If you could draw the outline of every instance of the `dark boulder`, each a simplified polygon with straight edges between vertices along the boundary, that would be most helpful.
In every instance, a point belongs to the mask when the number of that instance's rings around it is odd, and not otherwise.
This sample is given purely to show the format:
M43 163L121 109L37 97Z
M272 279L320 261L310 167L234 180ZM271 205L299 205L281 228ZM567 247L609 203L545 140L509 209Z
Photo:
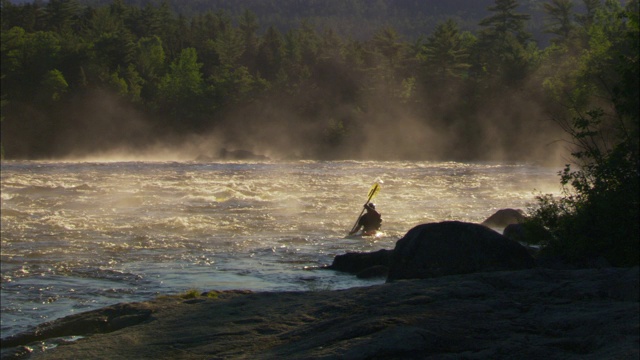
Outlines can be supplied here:
M523 246L482 225L453 221L419 225L409 230L405 236L397 242L392 254L392 260L387 281L402 279L430 278L447 275L481 272L525 269L534 267L535 261Z
M389 267L385 265L377 265L365 269L357 273L356 276L361 279L378 278L384 278L388 277Z
M504 228L511 224L515 224L522 223L526 219L522 211L518 209L512 209L508 208L499 210L484 221L483 220L482 225L492 228Z
M256 154L250 151L246 150L228 150L224 148L219 151L219 155L220 159L227 160L269 160L269 158L263 155Z
M215 160L215 159L209 156L202 154L201 154L197 156L194 161L199 162L210 162Z
M385 273L385 268L388 269L391 261L392 250L381 249L375 252L365 253L347 253L342 255L338 255L334 258L333 262L327 269L335 270L355 274L361 274L362 278L369 277L378 276L382 273Z
M525 240L526 233L525 228L523 224L508 224L503 231L503 235L508 238L515 241L521 242Z

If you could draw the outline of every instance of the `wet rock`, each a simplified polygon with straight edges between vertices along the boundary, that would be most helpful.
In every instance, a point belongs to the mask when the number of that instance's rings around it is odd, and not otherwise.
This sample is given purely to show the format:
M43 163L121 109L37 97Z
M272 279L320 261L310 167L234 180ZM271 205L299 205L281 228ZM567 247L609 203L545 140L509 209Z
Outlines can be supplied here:
M508 208L499 210L484 221L480 224L492 228L504 228L511 224L517 224L522 223L526 219L521 209L512 209Z
M2 348L13 347L47 339L69 336L86 335L111 332L130 326L136 325L150 318L152 311L142 306L144 305L132 304L119 304L103 308L99 310L73 315L39 325L35 330L15 335L2 340Z
M378 285L330 291L236 293L215 291L219 296L195 303L161 297L134 308L153 309L153 319L117 331L89 337L56 348L40 351L23 348L21 354L32 360L55 359L357 359L583 359L639 359L638 300L639 268L617 268L573 270L536 269L469 274L417 280L396 281Z
M387 281L403 279L417 279L478 272L525 269L534 267L535 263L533 258L523 246L482 225L453 221L419 225L410 230L405 236L396 243Z
M380 266L388 268L390 264L391 258L392 250L381 249L375 252L365 253L348 253L341 255L337 255L328 269L357 274L371 268ZM376 271L380 271L379 267Z

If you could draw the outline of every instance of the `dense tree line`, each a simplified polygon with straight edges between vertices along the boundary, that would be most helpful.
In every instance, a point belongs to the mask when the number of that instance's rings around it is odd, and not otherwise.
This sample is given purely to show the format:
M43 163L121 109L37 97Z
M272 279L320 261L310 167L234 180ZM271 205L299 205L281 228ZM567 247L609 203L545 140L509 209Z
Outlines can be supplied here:
M232 0L125 0L127 4L143 7L150 3L167 2L172 10L185 16L189 17L209 11L224 11L234 18L240 17L247 8L257 16L261 32L271 26L284 33L299 26L299 19L305 19L316 26L330 28L342 37L349 37L365 41L382 26L390 26L409 41L413 41L433 31L437 23L454 18L462 30L476 30L480 20L486 16L488 7L494 0L432 0L426 1L404 0L282 0L275 1L255 0L236 1ZM541 20L544 14L541 4L544 0L524 0L518 10L532 14L532 21L527 26L536 37L544 37ZM112 0L78 0L82 4L93 6L108 5Z
M477 32L462 31L458 22L452 19L439 23L433 32L412 43L403 39L394 27L382 26L367 40L340 37L332 28L316 28L303 18L297 26L284 33L273 26L265 27L250 10L233 19L224 11L205 12L189 17L173 12L168 1L137 6L118 0L94 8L74 0L55 0L18 5L2 0L2 142L7 158L42 158L100 151L119 146L142 148L158 143L194 141L193 134L214 136L216 140L198 145L201 152L212 155L220 146L243 148L276 156L317 158L504 159L525 159L551 156L556 147L548 144L561 137L547 117L559 101L551 101L541 85L562 75L557 62L581 61L575 54L593 47L592 35L626 12L620 3L584 0L584 12L574 13L569 1L552 0L546 5L553 44L541 50L525 28L530 16L519 12L516 0L496 0L487 10L490 15L479 22Z

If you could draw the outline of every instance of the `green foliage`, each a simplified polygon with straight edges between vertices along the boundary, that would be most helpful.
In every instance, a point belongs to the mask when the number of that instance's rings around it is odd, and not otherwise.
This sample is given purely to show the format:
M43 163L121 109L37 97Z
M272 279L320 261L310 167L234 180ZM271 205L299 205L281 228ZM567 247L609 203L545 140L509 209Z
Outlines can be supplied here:
M63 75L59 70L55 69L48 72L45 76L42 82L42 85L45 91L49 94L49 98L54 101L60 100L62 94L68 90L68 84Z
M270 81L276 80L282 69L284 55L285 53L285 44L281 33L275 27L270 27L265 34L258 48L258 52L256 58L258 72L261 76Z
M332 143L345 152L329 154L336 157L366 156L359 143L345 140L357 130L364 137L375 140L382 156L406 141L406 128L423 141L427 134L455 134L451 140L404 151L413 158L491 159L493 151L519 160L546 126L543 114L553 109L538 90L542 81L559 94L568 94L585 105L594 101L588 94L600 86L581 73L591 62L575 57L587 49L592 62L602 64L600 77L608 78L616 61L611 57L604 62L609 50L623 34L623 20L611 14L616 3L600 5L589 0L586 14L572 14L576 20L575 36L542 52L528 35L531 3L511 0L464 2L468 17L459 17L462 0L421 3L381 1L370 7L361 0L308 0L316 6L304 7L287 0L267 14L269 6L261 1L236 2L219 0L209 2L120 0L62 0L13 6L4 0L2 12L2 97L9 102L3 109L2 139L8 156L33 158L63 155L67 150L54 141L70 135L86 139L87 127L77 126L68 113L101 112L78 100L105 93L125 109L134 109L151 133L136 139L135 147L143 147L158 138L172 138L215 130L226 142L240 146L255 141L274 147L273 154L288 152L324 159ZM620 87L611 89L619 100L634 87L619 81ZM353 19L369 19L368 24L347 22L347 28L339 20L346 13ZM549 76L558 66L566 70L567 76ZM240 129L288 129L284 131L248 132ZM75 152L105 150L92 147L80 147ZM522 110L522 101L537 111ZM240 138L252 132L255 139ZM488 9L491 15L478 22ZM283 14L299 14L295 20ZM490 132L484 124L491 118ZM612 105L622 111L623 103ZM116 142L128 137L121 133ZM489 133L492 141L482 140Z
M640 161L638 140L639 118L638 78L639 56L638 42L639 36L637 16L638 2L630 2L625 9L609 0L596 14L589 30L591 37L588 50L579 59L576 71L561 75L563 87L574 91L554 92L557 101L564 102L570 110L557 115L556 119L570 136L576 168L569 163L560 174L562 184L565 188L565 196L556 200L548 196L540 196L530 224L543 226L551 235L539 240L545 245L545 252L564 257L571 262L583 265L601 256L615 266L627 266L638 265L640 250L639 210L640 190Z
M454 20L450 19L445 22L437 26L433 34L427 38L426 44L422 46L421 52L417 57L424 61L429 70L437 74L449 76L463 76L471 65L469 63L470 50L458 28L457 24Z
M530 40L531 36L525 29L525 22L532 17L527 14L523 14L516 12L519 5L518 0L496 0L494 5L487 8L493 13L492 15L480 21L478 25L483 26L482 35L492 42L500 43L505 41L509 38L515 38L519 43L523 44Z
M347 136L348 132L345 128L343 121L339 120L331 120L328 125L325 129L324 134L326 140L325 140L328 145L332 147L336 147L341 145Z
M547 3L543 4L545 13L547 13L550 19L548 23L546 31L553 34L557 35L560 39L562 41L568 38L574 26L572 19L573 2L570 0L551 0L551 3Z
M389 66L394 66L398 62L403 46L400 40L400 36L395 29L388 27L384 27L375 34L372 40L373 47L388 61Z
M161 79L160 86L160 91L165 100L174 100L189 97L193 95L197 95L201 93L203 84L202 75L200 71L202 64L197 62L197 51L193 48L187 48L182 51L180 55L170 66L169 72Z
M119 95L125 96L128 92L128 86L126 81L119 76L118 72L114 72L109 75L108 82L109 87Z
M160 79L158 90L160 99L165 105L170 107L176 113L184 109L184 105L197 99L203 94L204 88L204 82L200 70L202 63L197 63L197 51L193 48L187 48L182 50L178 58L171 63L169 71Z
M530 69L530 59L528 45L531 41L531 35L526 29L526 23L532 16L516 12L519 4L516 0L495 0L495 5L488 8L493 14L478 23L482 27L475 50L481 59L482 70L491 78L500 77L505 84L510 85L518 84L526 77Z

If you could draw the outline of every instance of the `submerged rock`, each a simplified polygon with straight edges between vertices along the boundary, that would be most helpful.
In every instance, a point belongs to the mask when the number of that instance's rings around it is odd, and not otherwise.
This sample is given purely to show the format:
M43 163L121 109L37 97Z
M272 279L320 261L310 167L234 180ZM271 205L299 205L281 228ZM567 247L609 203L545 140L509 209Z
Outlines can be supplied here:
M404 237L397 242L394 250L387 280L432 278L445 275L462 274L478 272L525 269L534 267L535 263L533 258L523 246L482 225L453 221L419 225L410 230Z
M246 150L229 150L223 147L216 156L211 156L203 154L198 155L193 161L200 162L209 162L223 160L270 160L270 158L266 156L254 153L250 151Z

